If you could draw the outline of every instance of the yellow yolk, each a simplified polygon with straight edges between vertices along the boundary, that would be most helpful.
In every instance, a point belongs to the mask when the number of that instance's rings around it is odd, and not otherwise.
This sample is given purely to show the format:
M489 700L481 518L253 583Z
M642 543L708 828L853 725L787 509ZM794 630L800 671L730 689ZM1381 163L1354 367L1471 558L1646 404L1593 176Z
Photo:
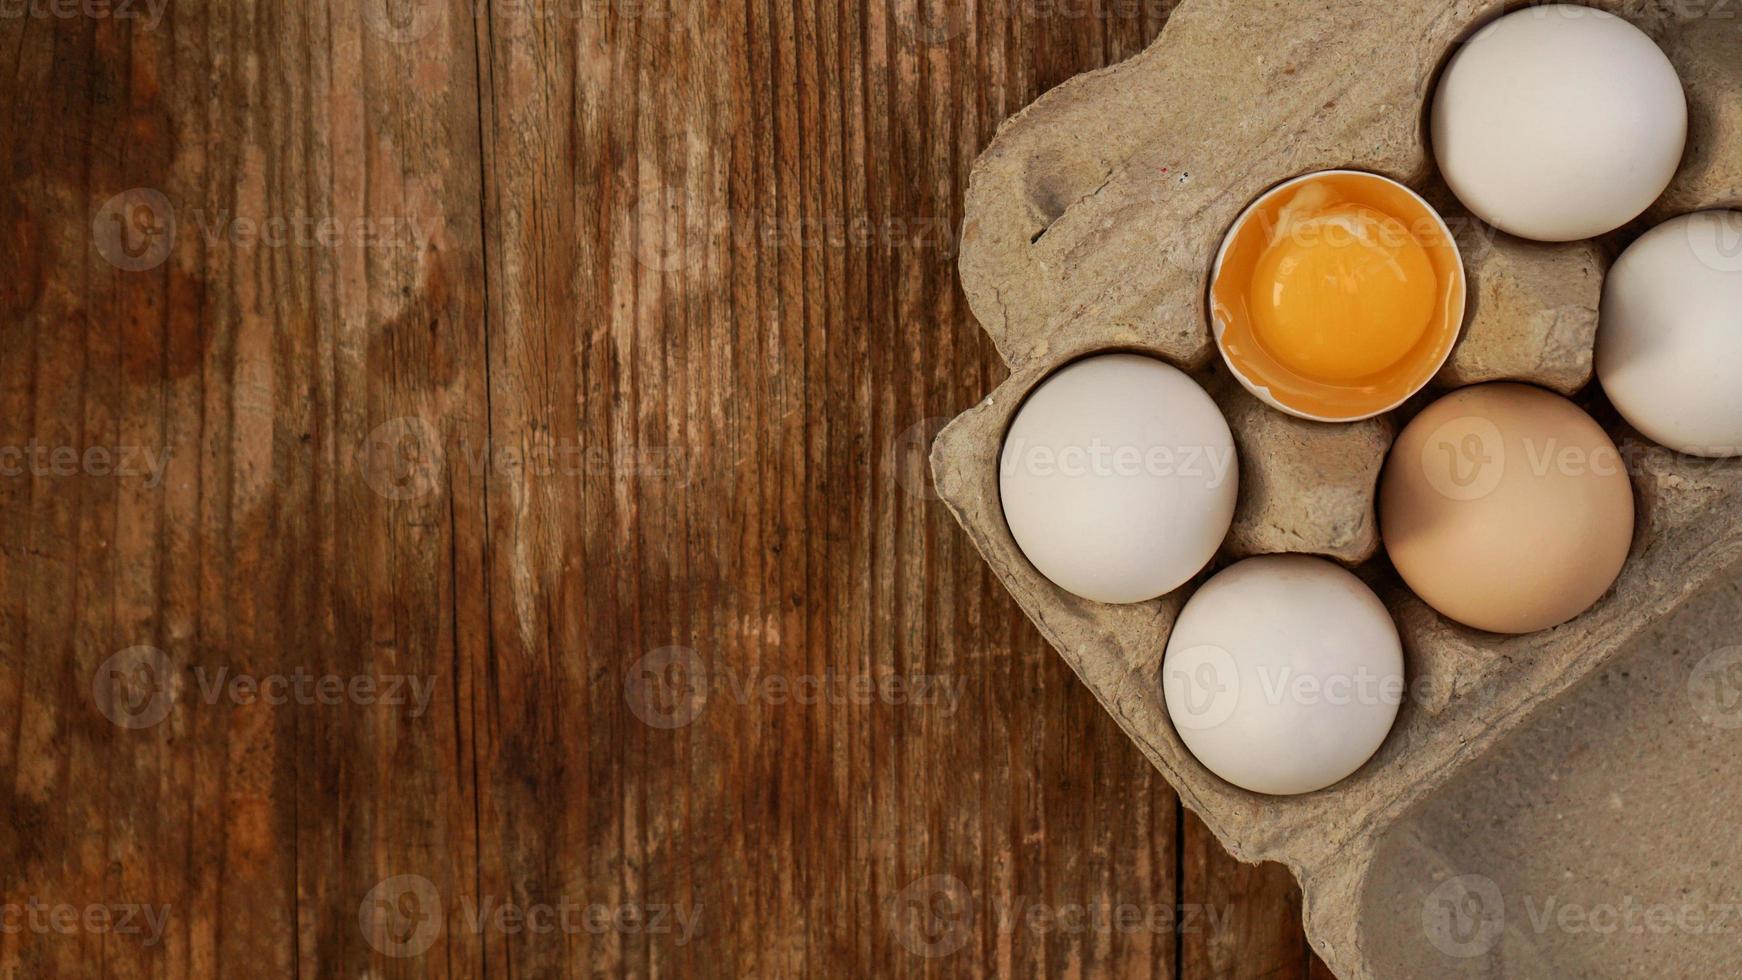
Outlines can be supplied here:
M1342 170L1311 173L1285 182L1259 196L1234 222L1216 257L1209 293L1210 314L1222 358L1244 385L1272 406L1307 418L1336 422L1368 418L1396 407L1429 382L1445 362L1459 336L1465 310L1466 282L1457 244L1432 206L1402 184L1374 174Z
M1438 276L1426 249L1400 220L1365 205L1341 203L1321 208L1325 195L1306 193L1282 213L1252 273L1248 302L1256 338L1278 362L1306 377L1333 383L1352 382L1381 372L1404 359L1428 331L1440 301Z

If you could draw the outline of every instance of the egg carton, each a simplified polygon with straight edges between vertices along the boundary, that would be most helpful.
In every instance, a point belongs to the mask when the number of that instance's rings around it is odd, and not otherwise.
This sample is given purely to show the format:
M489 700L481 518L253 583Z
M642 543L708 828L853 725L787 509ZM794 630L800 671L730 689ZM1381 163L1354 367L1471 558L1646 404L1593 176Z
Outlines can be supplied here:
M1006 122L972 171L959 268L969 304L1011 371L1007 381L939 434L931 457L941 497L1029 617L1189 806L1237 859L1283 862L1303 886L1305 930L1319 955L1343 978L1418 976L1742 975L1742 951L1732 933L1648 924L1602 929L1605 895L1618 907L1742 899L1742 751L1700 749L1714 732L1689 704L1694 687L1666 682L1687 652L1654 649L1683 606L1742 567L1742 462L1688 458L1651 445L1614 418L1590 379L1601 280L1609 258L1639 229L1684 211L1742 204L1742 6L1723 0L1597 3L1650 33L1677 65L1690 101L1689 151L1672 187L1636 226L1602 241L1547 246L1506 237L1467 218L1433 175L1424 110L1443 62L1478 26L1506 11L1498 2L1183 0L1154 44L1128 62L1070 80ZM1505 377L1579 396L1607 426L1628 460L1639 508L1632 554L1614 589L1586 614L1555 630L1516 637L1481 633L1445 620L1406 590L1378 553L1372 498L1386 449L1409 411L1346 426L1299 421L1259 405L1221 370L1206 322L1207 275L1219 241L1237 214L1266 188L1302 172L1356 167L1393 177L1429 195L1459 232L1472 297L1460 345L1430 392ZM1109 350L1145 352L1190 370L1225 409L1240 449L1242 489L1234 527L1217 563L1270 551L1323 554L1356 569L1390 607L1404 640L1409 692L1386 743L1358 773L1319 793L1279 799L1223 783L1188 753L1167 717L1159 674L1169 629L1198 579L1170 596L1126 607L1085 601L1052 585L1025 560L1001 516L997 467L1002 438L1025 395L1063 364ZM1549 820L1514 821L1523 787L1551 785L1601 761L1603 780L1567 779ZM1606 734L1576 762L1524 751L1578 730ZM1650 840L1619 812L1652 814ZM1658 678L1645 694L1616 679L1628 674ZM1714 648L1742 638L1700 638ZM1576 928L1595 907L1598 925Z

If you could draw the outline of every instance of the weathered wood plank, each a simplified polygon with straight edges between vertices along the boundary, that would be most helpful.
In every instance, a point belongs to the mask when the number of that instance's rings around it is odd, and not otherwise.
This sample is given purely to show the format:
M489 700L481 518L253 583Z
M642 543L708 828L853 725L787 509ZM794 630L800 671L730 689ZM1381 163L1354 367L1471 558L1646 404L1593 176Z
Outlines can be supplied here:
M1004 376L955 286L954 247L967 168L1002 119L1068 76L1135 54L1161 29L1165 5L1111 0L667 1L473 5L466 0L365 0L357 4L177 1L154 26L84 16L0 18L15 85L1 120L0 447L125 447L166 456L158 475L0 473L0 812L0 887L6 902L169 906L161 939L84 930L0 934L0 975L1223 976L1306 959L1287 879L1235 867L1180 816L1174 796L1032 630L934 499L923 460L930 432ZM428 700L252 703L227 680L415 678ZM550 932L487 912L567 903L623 913L625 926L574 918ZM1242 936L1238 950L1172 930L1182 903L1210 903ZM148 254L158 197L113 197L153 189L177 220L165 255ZM92 694L108 666L123 668L118 704Z
M1243 865L1231 858L1197 817L1188 813L1182 828L1182 869L1187 906L1202 912L1192 915L1198 927L1185 930L1181 937L1180 976L1270 980L1321 975L1311 971L1323 969L1305 941L1301 919L1299 891L1283 866L1277 864Z
M151 24L81 8L7 8L0 47L14 54L8 111L0 115L8 172L6 266L29 270L7 305L3 327L8 446L115 447L165 460L161 474L106 473L86 462L71 474L7 473L4 557L7 746L5 900L111 910L138 903L168 910L161 935L29 927L0 936L0 972L10 976L358 974L374 959L357 909L374 884L409 867L448 890L476 873L466 691L454 664L482 663L482 485L455 478L393 500L400 456L371 461L371 434L396 419L415 419L446 440L483 432L482 285L476 83L470 33L436 33L419 51L386 38L368 8L296 4L190 2L155 6ZM393 704L384 689L307 703L296 679L328 676L344 684L416 677L433 702ZM437 951L472 963L462 939ZM119 672L118 700L94 696Z

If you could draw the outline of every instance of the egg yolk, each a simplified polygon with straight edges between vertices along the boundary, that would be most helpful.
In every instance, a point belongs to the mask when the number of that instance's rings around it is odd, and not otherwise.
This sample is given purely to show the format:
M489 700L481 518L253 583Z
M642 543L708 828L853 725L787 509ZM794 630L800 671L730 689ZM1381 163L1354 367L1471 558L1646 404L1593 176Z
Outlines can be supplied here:
M1210 316L1223 359L1244 385L1275 407L1313 420L1340 421L1367 418L1397 406L1432 379L1457 341L1465 311L1466 282L1457 245L1434 208L1401 183L1360 171L1321 171L1289 180L1258 197L1234 222L1215 260L1209 291Z
M1310 187L1283 210L1253 271L1248 302L1256 337L1277 361L1299 374L1331 383L1352 382L1381 372L1404 359L1426 333L1435 315L1439 292L1437 272L1425 248L1399 219L1358 203L1332 203L1325 188Z

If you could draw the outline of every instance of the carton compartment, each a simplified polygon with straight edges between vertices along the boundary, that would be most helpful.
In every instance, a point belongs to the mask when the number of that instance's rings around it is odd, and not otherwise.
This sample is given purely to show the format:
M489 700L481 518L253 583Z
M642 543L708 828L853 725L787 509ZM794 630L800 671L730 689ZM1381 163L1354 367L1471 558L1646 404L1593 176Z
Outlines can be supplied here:
M1405 814L1379 837L1359 901L1359 943L1375 975L1400 978L1489 977L1742 976L1742 884L1736 856L1742 853L1742 589L1733 570L1716 586L1634 640L1609 664L1533 714L1489 752Z

